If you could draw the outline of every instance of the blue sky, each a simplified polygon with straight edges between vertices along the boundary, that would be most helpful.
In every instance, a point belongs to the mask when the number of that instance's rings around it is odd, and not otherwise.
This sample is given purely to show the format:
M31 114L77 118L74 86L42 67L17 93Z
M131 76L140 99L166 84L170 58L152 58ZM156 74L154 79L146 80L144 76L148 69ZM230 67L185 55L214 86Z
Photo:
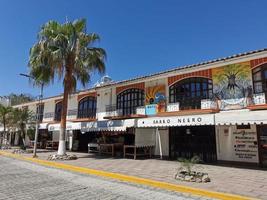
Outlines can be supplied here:
M89 0L53 0L39 1L29 0L25 1L17 0L0 0L0 7L1 29L0 34L0 96L12 93L29 93L33 95L38 95L38 89L31 86L26 79L17 74L28 72L27 65L30 47L36 42L38 32L42 24L50 20L65 21L66 15L70 21L77 18L87 18L88 32L97 32L101 37L100 46L107 50L107 74L115 80L123 80L137 76L144 75L176 67L243 52L267 47L267 19L266 14L267 1L231 0L218 1L210 0L137 0L133 1L117 0L112 1L106 0L93 1ZM62 82L56 82L52 85L45 88L45 96L57 95L62 92ZM92 77L91 85L100 78L97 74Z

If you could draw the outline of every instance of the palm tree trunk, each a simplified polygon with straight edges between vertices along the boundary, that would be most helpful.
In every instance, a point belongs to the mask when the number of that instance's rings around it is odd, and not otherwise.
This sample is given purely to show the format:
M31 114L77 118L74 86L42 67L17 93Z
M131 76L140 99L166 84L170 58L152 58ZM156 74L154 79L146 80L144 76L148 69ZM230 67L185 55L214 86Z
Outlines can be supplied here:
M70 90L71 79L72 73L70 69L72 68L67 66L69 66L68 64L66 67L66 72L64 80L64 91L62 104L61 121L60 131L59 138L58 155L65 155L66 153L66 143L65 139L66 135L66 123L68 104L68 98Z
M64 92L62 104L61 121L60 129L59 140L58 153L56 154L61 155L65 155L66 153L66 143L65 139L66 131L66 121L67 113L68 97L68 93L65 85L64 87Z

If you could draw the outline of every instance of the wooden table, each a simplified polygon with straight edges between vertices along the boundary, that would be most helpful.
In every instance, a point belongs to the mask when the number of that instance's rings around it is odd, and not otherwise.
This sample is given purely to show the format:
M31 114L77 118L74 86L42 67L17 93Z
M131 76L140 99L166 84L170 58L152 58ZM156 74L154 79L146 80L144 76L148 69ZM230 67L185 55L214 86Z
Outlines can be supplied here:
M29 142L29 147L33 148L34 146L35 141L31 140ZM40 144L42 143L38 142L37 143L37 148L40 148L42 146Z
M46 141L46 149L54 149L54 150L58 148L58 146L59 142L51 141Z
M100 156L102 154L107 154L112 155L113 158L115 156L115 152L116 148L121 148L122 150L123 144L121 143L113 143L109 144L99 144L99 152Z
M124 159L127 155L129 156L133 156L134 160L135 158L136 160L137 156L146 156L148 155L150 159L152 156L152 151L154 147L153 145L144 146L128 145L124 145ZM132 152L127 152L128 149L133 149Z

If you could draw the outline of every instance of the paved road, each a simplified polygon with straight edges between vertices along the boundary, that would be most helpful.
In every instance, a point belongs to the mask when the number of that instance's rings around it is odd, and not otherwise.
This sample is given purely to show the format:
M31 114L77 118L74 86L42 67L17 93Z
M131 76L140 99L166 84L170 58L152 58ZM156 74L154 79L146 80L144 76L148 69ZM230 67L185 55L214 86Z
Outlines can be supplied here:
M41 166L27 162L4 157L0 155L0 199L10 200L13 199L20 200L18 199L28 200L26 199L43 200L54 199L59 200L84 199L99 199L108 200L119 199L121 200L125 199L129 200L138 199L151 199L155 200L159 199L170 200L176 199L181 200L206 199L204 198L194 197L187 194L179 194L174 192L166 191L148 187L120 182L113 180L92 176L69 172L62 170Z

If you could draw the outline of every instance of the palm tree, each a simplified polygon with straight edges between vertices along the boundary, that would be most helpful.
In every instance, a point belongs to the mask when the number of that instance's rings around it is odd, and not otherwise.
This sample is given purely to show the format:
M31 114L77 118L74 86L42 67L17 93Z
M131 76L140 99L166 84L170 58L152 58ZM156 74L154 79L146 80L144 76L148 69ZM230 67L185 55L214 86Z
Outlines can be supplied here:
M52 82L56 78L63 79L64 94L63 95L61 118L61 126L59 140L58 155L65 155L66 153L65 139L66 121L68 98L69 94L76 89L76 83L79 82L85 87L88 82L89 82L91 73L96 70L100 73L104 73L105 69L104 61L106 56L104 49L92 46L94 43L100 39L98 35L94 33L90 34L86 33L86 19L83 19L61 24L55 21L50 21L44 25L38 35L38 42L31 48L30 53L29 65L30 69L30 75L34 77L37 82L42 82L47 85Z
M1 144L0 142L1 146L3 142L3 138L6 138L7 137L6 128L8 121L9 116L12 111L12 107L8 106L6 107L1 104L0 105L0 122L3 126L3 133L1 137L0 135L1 139Z
M33 112L28 110L28 108L24 108L18 109L20 108L16 108L12 110L12 115L11 119L13 128L18 129L20 133L20 137L22 140L22 149L25 149L26 147L25 137L27 133L27 125L32 124L34 124L35 118L35 116Z

